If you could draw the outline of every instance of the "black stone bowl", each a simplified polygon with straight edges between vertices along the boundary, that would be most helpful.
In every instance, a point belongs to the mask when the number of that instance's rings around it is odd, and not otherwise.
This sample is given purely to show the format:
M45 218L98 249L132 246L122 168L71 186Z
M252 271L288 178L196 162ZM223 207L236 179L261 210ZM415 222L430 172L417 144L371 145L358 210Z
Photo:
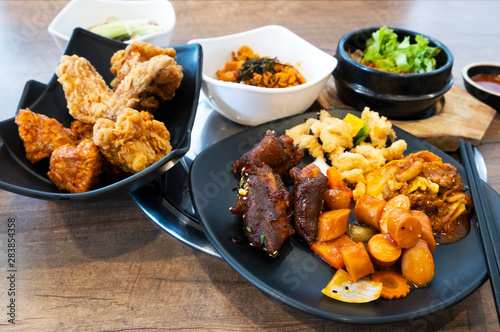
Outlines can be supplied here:
M453 57L449 49L443 44L428 36L422 35L429 40L429 46L437 46L442 50L436 57L436 70L428 73L395 73L383 71L366 66L352 59L348 52L365 49L366 42L379 27L372 27L354 31L347 34L340 39L335 56L338 60L338 64L333 73L338 95L343 102L356 109L361 110L366 106L389 118L405 120L424 118L434 115L437 103L451 87L453 83L452 71ZM415 37L422 34L404 29L392 28L401 42L405 36L410 36L411 43L415 43Z
M464 82L465 87L468 92L477 99L493 108L498 111L500 110L500 93L487 89L481 86L472 80L475 75L484 74L488 74L493 75L500 76L500 63L474 63L468 65L464 67L462 71L462 75Z

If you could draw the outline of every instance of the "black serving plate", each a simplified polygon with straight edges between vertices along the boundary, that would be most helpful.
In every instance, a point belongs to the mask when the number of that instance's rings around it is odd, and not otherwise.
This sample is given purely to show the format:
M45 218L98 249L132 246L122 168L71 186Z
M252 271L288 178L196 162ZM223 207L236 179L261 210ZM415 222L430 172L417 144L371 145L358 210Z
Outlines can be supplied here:
M208 147L199 154L191 165L189 191L202 229L219 254L238 272L258 288L275 298L295 308L316 316L346 323L367 324L390 323L404 321L415 322L461 301L479 287L487 278L487 270L479 233L474 215L470 232L464 239L452 244L438 246L434 253L435 267L435 276L429 287L413 289L407 297L391 301L382 299L364 304L355 304L340 302L325 296L321 292L333 275L335 271L309 249L306 244L294 237L287 241L275 259L249 246L244 234L241 220L227 210L236 203L236 195L233 189L237 187L239 179L230 169L231 164L263 137L267 129L273 129L279 134L291 127L317 115L313 112L271 122L244 130ZM444 162L453 164L461 175L466 188L468 188L467 178L463 168L457 161L428 143L398 128L394 128L398 137L405 140L409 144L405 154L422 150L429 150L442 158ZM337 109L328 111L334 116L342 118L348 113L361 114L355 111ZM498 203L499 196L488 185L484 184L491 199ZM301 166L313 161L309 157L305 157ZM489 203L493 208L498 210L498 204Z
M190 138L197 108L201 84L202 49L199 44L188 45L172 46L177 52L176 60L183 68L184 77L174 99L162 103L155 113L155 119L164 123L171 134L172 151L166 156L143 171L116 182L107 183L101 182L93 190L83 193L69 193L60 191L48 178L48 161L41 161L35 164L30 163L25 157L25 151L13 118L0 122L0 139L3 143L0 147L0 160L2 167L0 174L0 188L19 194L41 199L80 200L99 198L120 191L129 191L134 190L150 182L174 166L187 152L190 146ZM35 112L43 114L56 119L68 128L73 119L68 112L63 90L54 73L47 85L34 81L28 81L23 92L18 108L28 108ZM64 54L69 55L75 54L88 59L109 85L113 77L110 71L110 59L115 52L126 47L127 44L99 36L81 28L76 28L73 33Z

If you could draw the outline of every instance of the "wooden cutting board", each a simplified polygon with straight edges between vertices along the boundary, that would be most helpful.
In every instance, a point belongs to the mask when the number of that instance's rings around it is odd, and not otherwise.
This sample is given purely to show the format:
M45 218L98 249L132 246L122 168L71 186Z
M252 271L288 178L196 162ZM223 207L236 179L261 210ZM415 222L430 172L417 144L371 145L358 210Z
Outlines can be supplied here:
M459 146L458 142L460 138L470 142L474 145L478 145L482 139L496 112L493 108L481 102L456 85L453 85L451 89L444 95L444 99L439 102L437 106L435 115L426 119L401 121L397 120L390 120L394 125L416 136L425 140L444 151L451 152L456 151ZM333 77L331 77L317 100L323 108L352 108L345 104L338 98Z

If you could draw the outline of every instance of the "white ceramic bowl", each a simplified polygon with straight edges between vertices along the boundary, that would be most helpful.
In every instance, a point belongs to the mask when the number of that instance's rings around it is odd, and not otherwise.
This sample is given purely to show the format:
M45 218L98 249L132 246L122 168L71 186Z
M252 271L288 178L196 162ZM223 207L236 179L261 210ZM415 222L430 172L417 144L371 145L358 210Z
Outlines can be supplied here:
M221 37L191 40L187 44L198 43L202 46L203 52L202 90L214 108L222 115L239 124L255 126L265 122L292 115L298 114L308 109L315 101L335 68L337 61L334 57L324 52L293 33L284 27L271 25L240 33ZM304 84L292 87L273 89L221 81L216 78L216 71L224 68L226 62L231 60L231 52L236 51L243 45L249 46L253 51L261 56L277 57L279 61L297 66L306 80Z
M109 17L116 17L122 20L135 19L147 19L156 23L163 28L162 30L151 34L142 36L133 40L142 40L158 46L164 47L169 45L176 19L175 12L170 2L166 0L71 0L58 14L48 26L48 30L51 35L60 49L64 50L74 28L78 27L86 29L96 25L105 23Z

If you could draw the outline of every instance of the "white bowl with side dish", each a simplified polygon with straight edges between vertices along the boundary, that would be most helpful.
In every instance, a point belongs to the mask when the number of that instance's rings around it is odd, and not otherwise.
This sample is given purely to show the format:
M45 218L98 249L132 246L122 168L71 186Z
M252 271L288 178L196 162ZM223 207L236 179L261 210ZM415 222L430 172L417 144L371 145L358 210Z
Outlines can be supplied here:
M304 112L314 103L333 71L337 63L336 59L298 36L282 26L271 25L240 33L220 37L190 40L187 44L198 43L202 46L203 54L202 90L209 100L214 109L227 118L239 124L255 126L276 119ZM277 57L278 61L290 64L297 67L307 82L297 86L282 88L266 88L217 80L216 72L224 68L226 62L231 60L231 52L235 52L243 45L248 46L261 57L267 56L271 58Z
M165 0L72 0L65 6L51 22L48 27L49 32L60 49L64 50L69 39L73 31L76 27L87 29L97 25L106 23L111 18L125 20L146 19L159 25L162 29L156 32L138 37L132 40L142 40L161 47L169 46L176 19L174 8L169 1Z

